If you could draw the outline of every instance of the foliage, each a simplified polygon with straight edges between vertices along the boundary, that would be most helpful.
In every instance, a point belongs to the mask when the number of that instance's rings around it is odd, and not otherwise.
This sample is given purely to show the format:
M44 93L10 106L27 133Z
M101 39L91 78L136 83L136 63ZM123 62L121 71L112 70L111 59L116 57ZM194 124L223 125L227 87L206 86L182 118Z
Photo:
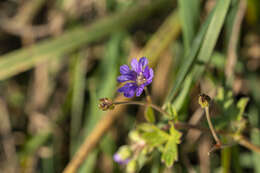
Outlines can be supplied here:
M259 25L260 9L258 0L149 0L145 1L129 0L108 0L92 1L57 0L51 1L44 0L10 1L0 1L0 108L0 168L1 172L32 172L49 173L62 172L66 173L85 172L126 172L130 173L139 172L219 172L260 172L260 126L259 115L260 109L259 74L260 44ZM198 101L201 95L208 96L202 109ZM220 140L221 144L214 138L214 131Z

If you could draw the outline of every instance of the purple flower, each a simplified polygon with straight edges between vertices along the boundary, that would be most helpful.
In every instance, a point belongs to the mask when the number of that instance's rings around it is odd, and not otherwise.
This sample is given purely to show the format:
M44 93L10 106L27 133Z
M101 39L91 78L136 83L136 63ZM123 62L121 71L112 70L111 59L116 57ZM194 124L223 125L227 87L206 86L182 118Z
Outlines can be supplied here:
M118 82L127 82L124 86L118 89L118 92L123 92L125 97L133 97L136 93L136 96L140 96L141 95L143 91L145 86L149 85L152 81L154 74L153 76L153 71L151 67L150 69L148 65L148 61L146 57L142 57L138 62L136 58L134 58L132 59L131 64L131 69L126 65L122 65L120 68L120 72L121 74L117 79Z
M114 161L120 164L126 164L131 160L132 152L130 147L126 145L122 145L124 146L121 146L117 152L115 153L113 157Z
M124 159L121 157L119 153L115 153L113 156L114 161L118 163L123 165L127 164L130 160L130 158Z

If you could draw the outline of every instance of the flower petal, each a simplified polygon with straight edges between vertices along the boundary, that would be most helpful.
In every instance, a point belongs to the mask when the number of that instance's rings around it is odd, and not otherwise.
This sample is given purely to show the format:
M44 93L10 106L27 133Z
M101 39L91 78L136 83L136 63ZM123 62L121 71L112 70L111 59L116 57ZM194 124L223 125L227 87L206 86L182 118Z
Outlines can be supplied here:
M150 68L149 71L149 75L148 80L152 80L154 76L154 72L152 68Z
M143 75L147 80L150 76L150 71L148 66L146 66L143 73Z
M131 80L134 81L136 80L136 74L134 73L127 73L129 74L125 74L118 77L117 80L119 82L123 82Z
M137 90L137 85L134 83L126 83L124 86L118 89L118 92L123 92L125 97L129 97L129 98L134 96L135 92L136 88Z
M113 160L118 163L122 162L122 160L119 154L117 153L113 155Z
M136 96L139 97L142 93L144 89L144 86L142 85L140 86L136 89Z
M127 92L124 92L124 96L130 98L134 96L135 94L135 90L132 89Z
M138 66L138 70L141 71L145 68L144 67L148 64L148 61L146 57L143 57L139 59Z
M132 71L133 69L134 71L138 72L138 62L136 58L133 58L131 62Z
M128 66L127 65L123 65L121 66L120 67L120 72L121 74L125 74L130 73L130 70Z
M118 92L128 92L129 90L129 88L128 83L126 84L122 87L118 89Z
M143 84L145 86L149 85L152 81L152 79L150 80L146 80L148 81Z
M120 164L124 164L123 165L128 163L130 160L131 159L127 159L123 160L120 156L121 155L117 153L113 155L113 160L118 163Z

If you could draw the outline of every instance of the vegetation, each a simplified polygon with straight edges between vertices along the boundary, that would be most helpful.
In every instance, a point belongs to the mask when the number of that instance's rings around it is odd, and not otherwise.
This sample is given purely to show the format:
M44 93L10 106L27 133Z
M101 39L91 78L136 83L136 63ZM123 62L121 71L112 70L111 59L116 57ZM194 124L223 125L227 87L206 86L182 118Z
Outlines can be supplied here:
M0 2L0 123L0 172L13 173L53 173L100 172L113 173L126 172L130 173L139 172L163 173L174 172L204 173L217 172L229 173L260 172L260 93L259 89L260 81L259 75L260 65L260 4L258 0L146 0L142 1L132 0L87 0L83 1L65 0L29 0L17 1L5 0Z

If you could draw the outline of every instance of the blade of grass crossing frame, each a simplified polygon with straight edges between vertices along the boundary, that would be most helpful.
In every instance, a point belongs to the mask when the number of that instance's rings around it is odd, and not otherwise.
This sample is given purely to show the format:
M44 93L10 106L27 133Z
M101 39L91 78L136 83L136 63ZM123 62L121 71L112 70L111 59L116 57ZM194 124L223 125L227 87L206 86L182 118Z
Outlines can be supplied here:
M207 63L209 61L215 45L221 29L223 25L228 9L230 4L230 0L218 0L214 10L212 10L211 14L203 26L199 34L195 40L187 59L181 67L181 71L179 72L178 77L176 80L175 85L171 91L168 98L166 100L166 104L165 102L164 107L166 106L168 102L171 102L176 94L182 83L195 61L197 52L199 49L202 41L202 45L200 50L198 54L198 60L201 62ZM198 78L202 75L203 71L205 68L204 64L203 66L195 66L192 70L193 77L193 81L198 80Z
M70 137L70 156L72 157L75 151L76 147L78 143L78 135L80 131L82 118L83 107L84 99L85 83L86 63L87 58L86 60L85 53L87 52L80 52L75 55L73 65L74 65L72 75L73 81L71 81L72 87L72 95L71 116Z
M227 12L228 11L231 0L219 0L217 2L215 11L204 39L202 46L198 55L198 60L201 62L205 63L205 64L209 62L213 51L220 33L221 29L223 26ZM197 80L202 74L205 68L204 64L203 66L197 66L194 70L194 79Z
M185 52L188 52L190 49L192 41L195 35L196 30L196 26L197 26L199 21L199 17L200 1L198 0L178 0L178 8L180 19L181 24L182 28L183 39Z
M166 106L168 102L171 102L176 94L181 85L185 78L188 73L192 67L193 64L197 57L198 56L196 56L198 52L208 27L214 12L212 11L206 21L201 28L198 34L193 42L190 52L183 58L187 61L183 61L182 60L183 64L181 64L180 70L178 73L177 79L174 81L174 85L172 89L171 88L170 93L166 99L164 106Z

